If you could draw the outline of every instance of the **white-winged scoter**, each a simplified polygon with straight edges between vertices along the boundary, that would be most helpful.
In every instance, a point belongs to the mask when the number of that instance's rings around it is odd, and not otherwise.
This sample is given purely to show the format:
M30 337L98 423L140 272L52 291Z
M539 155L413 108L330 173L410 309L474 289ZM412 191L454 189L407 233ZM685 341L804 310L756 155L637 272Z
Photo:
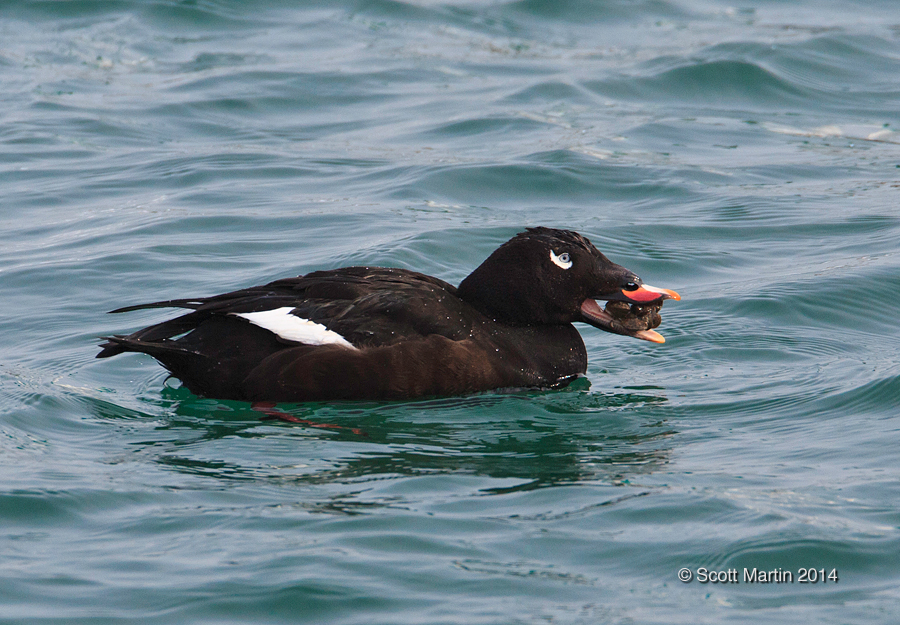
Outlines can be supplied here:
M503 388L562 387L586 372L587 356L583 341L572 322L584 322L603 330L660 343L665 339L652 329L660 324L659 309L664 299L681 299L676 292L646 285L632 272L611 262L584 237L575 232L540 227L526 229L496 250L456 288L439 279L409 270L374 267L352 267L311 273L212 297L173 300L120 308L113 313L160 307L192 308L192 312L124 336L107 337L98 359L130 351L152 355L193 393L215 398L254 401L310 401L344 399L394 399L458 395ZM605 311L595 300L608 300Z

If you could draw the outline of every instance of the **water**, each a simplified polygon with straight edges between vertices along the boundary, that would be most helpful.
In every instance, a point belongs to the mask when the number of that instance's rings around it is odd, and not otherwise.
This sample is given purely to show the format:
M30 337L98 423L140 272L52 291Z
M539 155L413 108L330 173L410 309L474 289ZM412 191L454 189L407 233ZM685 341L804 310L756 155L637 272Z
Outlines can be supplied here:
M0 620L4 623L797 623L896 623L900 615L898 466L900 371L893 305L899 288L900 16L893 2L670 1L401 3L123 2L26 2L0 7L0 333ZM98 336L132 331L169 314L158 310L109 317L104 311L145 301L212 294L317 269L364 263L414 268L455 283L522 226L539 224L571 228L588 235L609 257L684 298L663 308L662 346L581 328L591 358L587 377L564 391L494 394L418 402L282 405L291 415L335 429L265 421L246 404L194 398L147 356L94 360ZM743 568L792 572L794 583L753 584L743 580ZM739 573L739 583L699 583L699 568ZM838 581L799 584L799 570L835 571ZM676 577L684 566L695 576L688 584Z

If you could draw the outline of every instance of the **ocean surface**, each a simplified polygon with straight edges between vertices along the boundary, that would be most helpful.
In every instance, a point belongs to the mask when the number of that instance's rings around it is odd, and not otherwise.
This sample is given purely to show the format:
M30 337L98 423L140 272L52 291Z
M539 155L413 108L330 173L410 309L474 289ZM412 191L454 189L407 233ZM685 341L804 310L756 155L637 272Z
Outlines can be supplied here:
M702 0L332 1L82 1L3 2L0 15L0 624L325 623L338 625L503 624L900 623L900 355L895 309L900 289L900 9L895 0ZM175 313L164 309L108 316L117 307L164 299L210 295L324 268L363 264L412 268L456 283L514 233L534 224L575 229L649 283L678 290L684 299L663 307L663 346L580 327L589 352L588 375L565 390L508 392L426 401L279 405L302 423L264 421L248 404L193 397L148 356L95 360L100 336L130 332Z

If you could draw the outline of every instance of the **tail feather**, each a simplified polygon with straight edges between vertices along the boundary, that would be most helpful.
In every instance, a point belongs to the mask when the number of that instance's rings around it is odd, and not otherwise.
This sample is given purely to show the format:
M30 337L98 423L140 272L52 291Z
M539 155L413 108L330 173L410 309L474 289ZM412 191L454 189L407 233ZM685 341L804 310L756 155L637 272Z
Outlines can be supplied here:
M128 306L109 311L110 314L114 314L130 312L140 310L155 308L184 308L196 310L205 304L207 300L194 298L195 299L182 299L162 301Z
M192 323L188 334L175 340L168 337L157 339L147 337L169 334L173 326L169 325L165 330L152 327L127 336L107 336L98 357L104 358L125 352L139 352L153 357L195 394L224 399L240 399L244 397L242 385L249 372L270 355L284 349L286 345L270 332L236 318L213 316L197 327ZM165 323L173 324L179 319ZM188 317L200 313L189 313ZM223 340L223 336L227 336L230 340Z
M100 344L101 351L94 357L98 358L108 358L129 351L129 348L122 344L120 341L126 337L119 335L118 336L104 337L99 337L107 342Z
M195 350L186 348L175 341L165 340L153 343L127 336L106 337L107 341L98 357L107 357L123 352L138 352L150 355L158 361L174 376L181 380L188 389L195 394L228 399L235 393L235 380L221 376L211 375L213 369L209 357Z
M175 354L182 356L203 356L198 352L186 348L173 341L152 342L136 338L134 334L129 336L117 335L101 338L108 342L99 345L102 349L96 358L105 358L126 352L136 352L148 354L158 359Z
M129 351L137 351L149 354L145 349L138 349L136 346L157 345L159 341L171 339L194 329L207 316L199 313L189 313L180 317L146 327L127 336L119 335L108 337L100 337L108 342L100 344L101 351L97 354L96 358L106 358Z

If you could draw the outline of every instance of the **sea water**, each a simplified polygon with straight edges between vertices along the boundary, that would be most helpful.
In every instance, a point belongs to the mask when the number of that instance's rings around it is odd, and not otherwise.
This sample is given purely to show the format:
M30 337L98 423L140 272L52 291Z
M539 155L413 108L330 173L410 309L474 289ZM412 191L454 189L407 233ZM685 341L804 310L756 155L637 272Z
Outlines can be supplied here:
M284 2L86 0L6 3L0 8L0 617L2 623L327 623L331 624L514 623L896 623L900 617L900 367L895 310L900 284L900 13L894 1L585 0ZM319 269L365 264L410 268L457 283L508 237L532 224L569 228L587 235L608 257L684 297L662 308L664 346L580 327L591 361L586 377L563 391L499 393L424 401L278 405L300 423L265 421L248 404L195 397L146 355L94 360L100 336L134 331L175 313L161 309L107 316L110 309L157 300L206 296Z

